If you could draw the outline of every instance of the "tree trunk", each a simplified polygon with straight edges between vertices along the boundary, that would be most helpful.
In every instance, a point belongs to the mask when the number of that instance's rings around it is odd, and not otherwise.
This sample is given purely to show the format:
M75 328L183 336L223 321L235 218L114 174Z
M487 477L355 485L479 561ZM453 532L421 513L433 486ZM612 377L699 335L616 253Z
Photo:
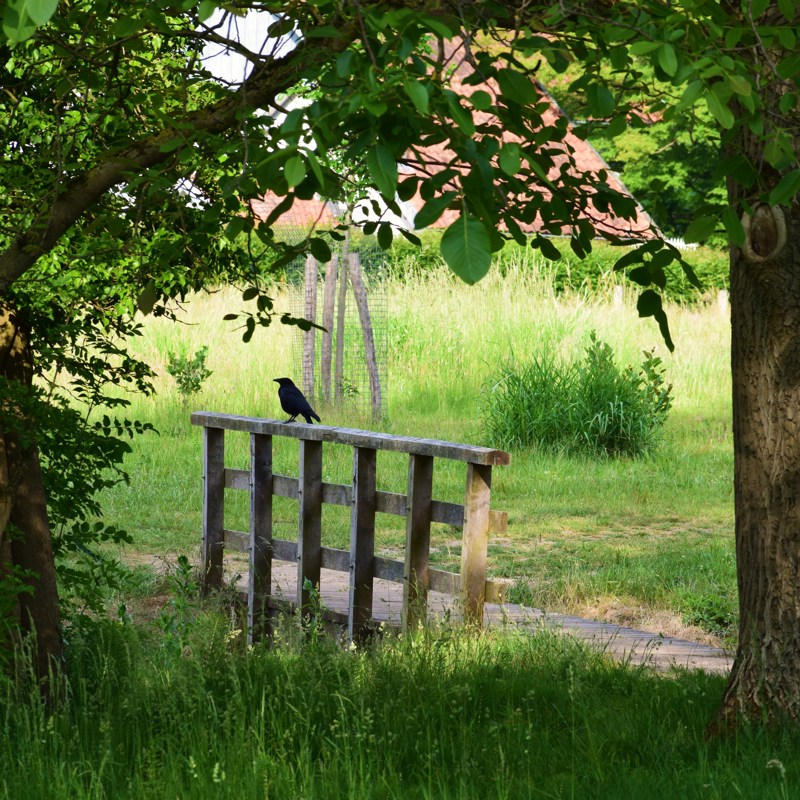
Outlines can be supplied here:
M793 205L788 213L762 204L744 220L747 238L743 249L734 248L731 258L731 296L735 521L740 620L738 648L721 709L711 731L732 730L742 718L755 722L785 718L800 719L800 207Z
M35 669L43 694L48 695L53 687L50 680L54 668L59 666L63 656L60 613L51 536L47 515L46 498L37 448L27 435L33 428L32 421L22 419L22 410L14 407L14 400L6 393L3 413L7 420L17 416L20 425L5 425L2 434L0 473L0 521L5 523L0 534L0 556L7 557L0 574L16 567L32 591L17 594L17 607L11 615L18 617L21 634L31 642ZM31 354L26 331L16 311L6 306L0 306L0 376L10 383L30 387L33 375ZM23 427L27 429L25 437L21 435Z

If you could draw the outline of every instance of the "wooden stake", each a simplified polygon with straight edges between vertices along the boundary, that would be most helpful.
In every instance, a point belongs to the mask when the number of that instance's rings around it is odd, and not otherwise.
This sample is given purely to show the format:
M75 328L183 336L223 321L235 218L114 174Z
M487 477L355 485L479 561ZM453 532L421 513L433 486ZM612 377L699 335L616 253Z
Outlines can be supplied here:
M433 457L412 454L409 458L408 485L406 520L406 537L403 594L402 627L403 633L415 629L427 621L427 597L429 585L429 553L432 505Z
M270 634L268 604L271 593L271 573L273 552L272 535L272 484L273 480L272 461L272 437L267 435L251 434L250 439L250 529L249 533L250 579L248 589L248 635L250 644Z
M372 616L376 498L376 450L369 448L354 448L353 483L350 546L350 573L348 634L351 641L361 642L367 637Z
M222 587L224 534L224 430L217 428L204 428L203 445L203 501L201 587L203 594Z
M491 466L468 463L467 470L461 564L462 601L467 622L482 626L488 544L491 476Z

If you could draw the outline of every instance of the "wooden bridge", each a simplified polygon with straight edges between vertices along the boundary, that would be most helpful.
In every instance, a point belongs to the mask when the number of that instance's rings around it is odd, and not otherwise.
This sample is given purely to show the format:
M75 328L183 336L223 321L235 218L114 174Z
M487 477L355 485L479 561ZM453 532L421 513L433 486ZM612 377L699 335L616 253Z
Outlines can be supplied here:
M191 416L192 423L203 427L203 529L201 580L204 592L222 587L225 549L244 550L249 553L248 628L251 641L268 632L270 609L281 603L273 587L273 559L297 563L295 606L308 610L313 591L319 592L322 568L349 573L347 612L333 612L334 621L346 623L349 638L359 641L374 626L373 601L375 580L403 584L401 624L404 630L426 621L429 590L458 596L465 621L482 624L485 602L499 601L505 584L485 579L489 531L504 531L508 515L490 509L492 466L510 464L510 454L495 449L345 428L286 422L198 411ZM449 573L429 567L430 530L433 521L463 528L460 574ZM432 497L433 470L436 457L460 461L466 464L466 483L464 505L439 501ZM375 555L375 513L402 515L406 520L405 559L401 562ZM409 456L407 494L378 491L376 483L376 455L378 450L405 453ZM350 547L348 551L321 546L323 504L351 506ZM322 476L323 444L353 448L353 479L351 485L324 483ZM298 503L298 529L297 542L273 538L273 496L293 497ZM250 493L250 523L248 532L228 530L224 527L224 489L246 490ZM272 438L276 436L298 439L299 453L297 478L273 473ZM224 461L226 431L250 434L250 470L228 469Z
M505 531L507 515L490 509L491 467L510 463L508 453L486 448L343 428L199 412L192 414L192 423L203 427L203 530L201 578L204 591L222 587L227 550L228 570L248 573L248 634L251 641L268 633L271 614L282 607L309 609L312 591L317 592L323 614L357 641L378 624L416 626L432 615L443 615L477 624L513 626L517 628L554 627L603 649L616 658L663 668L679 666L726 673L730 666L730 654L719 648L612 624L555 614L503 602L504 583L485 579L488 533ZM428 564L430 525L436 521L463 528L460 575L433 569ZM466 463L466 483L464 505L438 501L431 496L434 458L452 459ZM406 520L405 558L401 562L375 555L375 513L401 514ZM405 453L409 456L407 493L403 495L376 490L376 453L379 449ZM351 506L350 550L321 547L322 504ZM322 481L322 448L324 443L353 448L353 478L351 486ZM275 495L298 501L298 540L276 540L272 534L272 502ZM249 532L224 529L224 495L226 489L250 491ZM272 467L272 436L298 439L298 477L274 474ZM225 431L250 434L250 470L229 469L224 466Z

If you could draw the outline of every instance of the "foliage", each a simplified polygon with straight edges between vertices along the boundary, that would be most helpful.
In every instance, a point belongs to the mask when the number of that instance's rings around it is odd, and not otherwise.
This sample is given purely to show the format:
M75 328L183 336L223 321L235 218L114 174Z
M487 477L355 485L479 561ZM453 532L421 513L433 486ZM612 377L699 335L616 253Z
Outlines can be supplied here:
M593 455L640 456L653 452L672 403L670 386L665 384L661 359L646 352L638 371L631 367L620 370L616 365L611 347L597 339L593 331L583 361L565 364L551 353L540 354L520 367L511 362L503 366L500 377L484 386L483 424L487 440L494 446L517 449L532 446L547 450L583 451Z
M193 395L200 391L204 382L213 374L206 366L206 359L209 347L205 346L198 350L192 358L186 355L171 352L168 356L167 371L176 381L178 390L185 402Z
M519 266L524 272L537 273L546 277L557 293L576 292L596 297L605 293L612 285L627 285L624 273L614 269L620 257L620 249L603 242L596 242L591 252L580 259L573 253L566 239L552 239L560 255L559 260L549 260L530 248L508 241L502 249L493 255L492 268L503 275L518 276ZM683 257L699 280L701 290L688 280L682 270L673 270L663 291L664 300L696 304L715 298L716 292L729 286L729 254L714 247L697 247L683 252ZM385 253L387 274L397 279L412 282L419 276L435 272L441 268L443 262L438 250L441 233L433 230L422 232L420 246L405 242L397 242Z

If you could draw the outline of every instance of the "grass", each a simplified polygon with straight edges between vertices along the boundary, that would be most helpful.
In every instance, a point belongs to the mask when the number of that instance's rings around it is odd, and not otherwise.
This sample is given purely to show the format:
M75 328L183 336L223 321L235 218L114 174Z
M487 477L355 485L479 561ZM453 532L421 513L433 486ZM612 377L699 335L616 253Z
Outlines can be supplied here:
M184 560L165 577L137 567L109 602L120 618L90 622L69 629L64 704L45 709L32 689L0 678L0 748L7 754L0 777L0 800L158 798L515 798L790 798L800 793L799 740L793 731L743 729L734 739L707 742L704 732L721 700L723 677L677 670L664 674L622 663L546 630L524 635L500 629L478 636L444 626L350 651L285 619L271 648L244 646L237 614L220 600L200 603ZM666 353L653 323L637 319L632 295L618 309L609 297L555 296L534 271L520 269L469 289L441 273L389 286L391 340L387 416L376 426L390 432L486 444L480 422L481 394L509 354L521 360L546 351L570 358L586 349L590 330L612 346L619 364L641 363L641 351L654 348L666 366L675 401L660 450L647 459L588 458L533 450L514 452L511 467L493 470L493 506L510 512L508 532L490 542L489 572L514 578L513 599L554 610L606 617L628 624L684 625L718 640L730 635L734 590L728 322L715 307L668 309L677 352ZM200 540L201 436L187 420L192 408L280 418L274 377L291 373L291 331L277 325L247 345L220 320L242 302L226 291L190 302L182 326L147 319L143 337L132 344L161 374L156 398L134 398L133 414L161 431L137 440L128 465L132 480L104 498L109 521L128 528L140 553L196 556ZM194 353L207 345L211 378L189 407L165 369L169 352ZM463 465L436 465L436 498L458 502L463 491ZM404 492L406 459L382 452L377 468L380 489ZM458 566L458 531L435 525L432 560L446 567ZM344 548L349 538L346 509L324 508L324 543ZM378 549L396 555L404 539L401 519L379 517ZM349 482L350 451L327 447L324 479ZM291 539L296 529L296 505L276 500L276 536ZM347 409L318 407L324 423L376 428ZM225 526L246 526L245 493L231 493ZM276 442L277 471L295 474L297 454L291 442ZM247 465L247 438L229 436L227 466ZM292 298L280 295L277 308L292 307Z
M674 402L659 452L647 459L598 459L525 450L513 453L512 466L493 470L493 506L510 514L508 533L490 542L489 573L516 579L514 595L552 610L603 616L608 609L622 610L633 622L667 614L674 628L689 619L702 622L696 607L735 595L732 525L732 467L728 322L715 305L693 308L674 306L668 310L676 351L668 353L652 320L638 319L633 293L618 307L608 295L555 295L537 271L521 266L469 288L443 272L388 285L390 343L386 418L376 424L346 408L317 406L324 422L455 441L489 444L480 425L482 395L510 355L519 361L544 353L573 358L583 355L592 330L613 348L618 365L639 364L646 349L663 359ZM293 374L291 359L293 329L277 324L243 345L240 332L221 320L226 312L242 308L241 297L227 290L189 302L179 326L162 319L147 319L144 335L131 345L157 369L159 394L153 399L134 398L133 415L155 424L161 435L140 437L128 465L133 481L106 496L107 516L133 533L136 549L157 554L198 552L201 502L201 435L187 420L193 408L282 419L273 377ZM169 352L195 352L207 346L211 376L190 406L182 401L166 368ZM437 498L459 503L463 492L463 465L437 462L434 491ZM434 525L431 560L440 567L458 568L458 531ZM378 467L379 489L404 492L407 466L402 456L380 453ZM349 528L346 510L325 507L324 544L346 548ZM403 543L403 519L379 515L378 549L395 555ZM324 479L345 483L350 481L350 450L328 447L325 454ZM281 500L276 507L276 536L291 539L296 531L296 505ZM247 501L241 493L233 493L226 510L226 526L246 528ZM227 466L247 467L247 437L227 437ZM296 475L296 444L280 440L277 445L277 470ZM276 296L277 309L291 308L295 301L288 292ZM718 636L718 626L705 632Z
M72 632L68 650L69 681L63 706L49 713L32 694L0 682L0 744L7 755L0 779L0 799L9 800L132 798L470 798L614 798L790 798L800 790L796 734L744 730L733 740L707 742L703 733L723 690L721 677L676 672L667 676L611 662L608 658L557 634L469 636L448 628L400 639L390 638L360 651L345 650L326 638L304 639L291 620L280 629L274 646L247 650L221 610L194 610L180 640L122 622L100 622Z

